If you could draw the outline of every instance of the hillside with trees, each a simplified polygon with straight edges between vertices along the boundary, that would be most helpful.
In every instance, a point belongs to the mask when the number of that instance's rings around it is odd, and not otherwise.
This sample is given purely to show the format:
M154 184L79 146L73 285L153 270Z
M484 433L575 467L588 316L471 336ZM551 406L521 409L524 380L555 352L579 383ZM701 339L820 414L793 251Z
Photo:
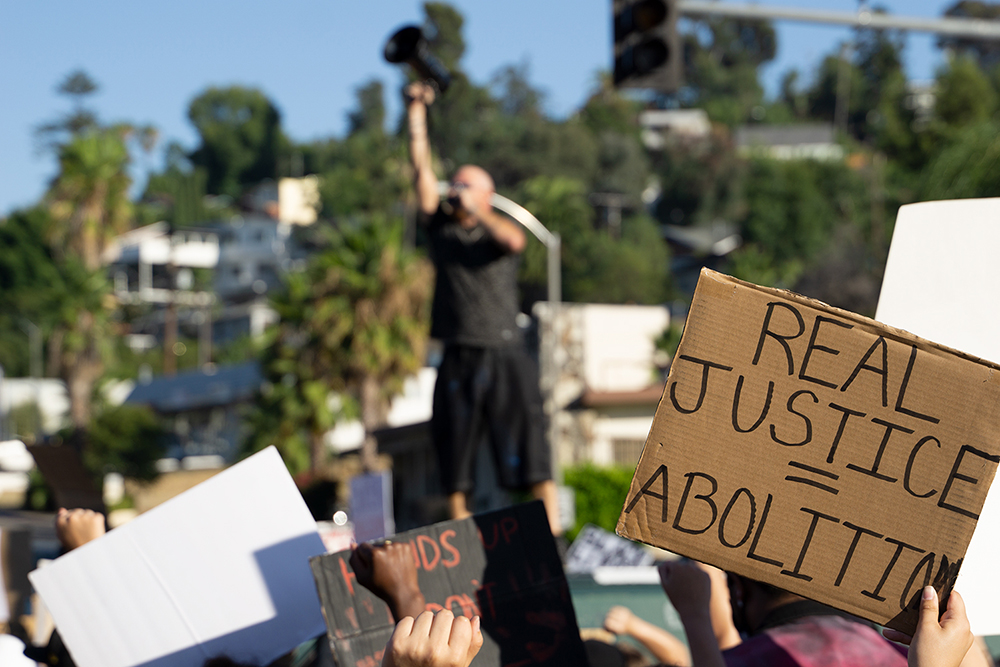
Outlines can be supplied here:
M499 192L519 202L562 238L563 297L572 302L658 304L686 298L671 269L680 251L665 242L665 226L698 230L724 223L736 230L742 243L725 257L692 257L754 282L787 288L866 314L873 314L896 211L907 202L1000 195L1000 52L994 43L940 39L947 58L929 89L933 105L921 105L903 70L903 35L891 31L858 29L850 47L828 54L815 71L788 71L776 96L766 96L759 74L781 47L769 22L716 19L684 19L684 86L675 97L653 101L616 91L606 73L597 74L584 105L567 117L552 118L526 64L500 64L490 81L473 81L464 69L465 44L462 14L445 2L424 4L431 49L453 75L451 87L430 109L430 139L442 178L464 163L480 164L494 176ZM99 392L108 379L133 376L138 365L160 363L127 350L121 342L141 309L116 301L100 258L106 245L119 233L161 220L177 229L237 215L251 190L269 179L315 175L319 184L319 221L302 236L311 258L285 277L284 289L271 300L282 318L262 342L215 350L214 359L261 361L269 389L256 399L254 449L282 437L290 467L301 470L319 465L317 435L345 414L361 415L369 433L384 417L387 393L424 360L429 276L416 230L405 121L387 113L387 97L399 95L405 76L389 85L375 79L358 87L346 134L299 143L282 126L281 102L259 89L222 83L195 94L186 114L198 136L196 146L161 141L164 167L149 177L139 198L130 197L133 160L156 143L155 129L98 119L85 103L98 84L77 71L59 85L71 107L65 116L41 126L38 139L59 161L49 189L38 205L0 221L0 362L9 375L27 375L29 355L23 319L40 328L45 344L45 376L64 379L71 398L71 435L97 473L123 468ZM735 136L740 128L790 127L799 124L834 124L843 160L781 160L739 152ZM712 125L707 136L649 145L639 115L655 105L705 111ZM545 249L532 238L520 273L525 310L545 293ZM997 18L1000 4L960 0L946 14ZM619 224L595 195L614 195L621 203ZM331 391L349 396L338 412L331 407ZM101 433L99 445L87 445L87 430Z

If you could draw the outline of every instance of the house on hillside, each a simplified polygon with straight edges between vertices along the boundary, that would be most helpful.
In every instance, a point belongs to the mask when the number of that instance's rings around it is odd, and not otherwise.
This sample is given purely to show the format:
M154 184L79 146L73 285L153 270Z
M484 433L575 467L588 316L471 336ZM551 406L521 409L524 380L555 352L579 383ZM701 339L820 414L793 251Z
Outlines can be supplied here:
M166 457L180 461L187 457L214 457L219 464L233 462L246 433L242 413L264 380L257 362L248 362L243 364L180 372L172 376L159 376L136 385L124 402L131 404L148 406L166 420L172 441Z
M834 126L830 124L796 124L792 125L749 125L740 127L735 131L734 141L737 153L744 157L763 157L779 160L798 160L805 159L823 161L835 161L844 159L844 150L836 141Z

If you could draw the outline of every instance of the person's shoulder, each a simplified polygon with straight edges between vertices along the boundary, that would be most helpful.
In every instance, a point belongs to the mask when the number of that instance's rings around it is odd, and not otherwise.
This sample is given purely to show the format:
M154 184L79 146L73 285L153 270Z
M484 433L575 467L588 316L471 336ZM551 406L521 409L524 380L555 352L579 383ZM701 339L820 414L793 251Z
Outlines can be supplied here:
M764 633L745 640L736 646L722 652L723 659L726 667L757 667L764 664L770 667L799 667L799 663L784 649L765 633Z
M907 663L905 648L888 641L870 625L838 615L818 615L805 617L788 624L769 629L749 641L762 640L773 645L792 658L794 664L806 666L814 664L823 664L832 667L861 667L865 665L880 665L884 667L905 667ZM761 662L757 664L773 664L769 662Z

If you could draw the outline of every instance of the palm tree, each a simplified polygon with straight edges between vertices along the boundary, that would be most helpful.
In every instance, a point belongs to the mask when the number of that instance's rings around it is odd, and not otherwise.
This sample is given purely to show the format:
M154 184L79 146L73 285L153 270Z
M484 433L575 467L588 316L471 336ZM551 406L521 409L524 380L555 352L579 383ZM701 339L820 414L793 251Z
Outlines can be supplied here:
M90 424L92 390L104 371L104 351L112 334L111 316L116 305L103 271L101 257L108 240L130 228L133 220L129 189L132 182L127 170L131 159L126 141L134 129L128 125L106 126L89 126L73 134L58 148L59 170L44 199L51 220L46 236L55 258L66 267L76 267L70 272L76 297L65 301L49 338L49 373L65 380L69 394L73 427L80 432Z
M101 267L101 254L107 240L129 229L132 222L132 206L128 196L131 180L127 170L130 160L126 140L130 129L122 125L106 128L92 128L74 136L58 149L60 171L54 179L46 197L54 222L50 231L49 240L55 249L81 257L87 270L96 271Z
M257 400L248 448L254 452L274 442L293 471L304 469L306 464L315 473L325 459L324 434L340 419L359 416L366 431L361 460L367 470L375 468L377 451L373 431L385 422L391 397L400 392L404 380L423 364L429 321L430 264L403 245L403 224L377 216L333 233L328 248L314 256L304 272L289 275L285 293L273 302L282 322L272 330L262 358L267 381Z

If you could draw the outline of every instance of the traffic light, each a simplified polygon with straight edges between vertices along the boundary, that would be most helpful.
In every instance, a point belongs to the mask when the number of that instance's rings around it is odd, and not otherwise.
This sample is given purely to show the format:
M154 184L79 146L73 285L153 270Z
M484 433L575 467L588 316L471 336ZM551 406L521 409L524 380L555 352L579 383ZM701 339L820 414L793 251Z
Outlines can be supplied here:
M617 87L653 89L662 92L674 92L680 84L681 76L682 51L676 28L678 10L676 0L613 0L614 58L614 83Z

